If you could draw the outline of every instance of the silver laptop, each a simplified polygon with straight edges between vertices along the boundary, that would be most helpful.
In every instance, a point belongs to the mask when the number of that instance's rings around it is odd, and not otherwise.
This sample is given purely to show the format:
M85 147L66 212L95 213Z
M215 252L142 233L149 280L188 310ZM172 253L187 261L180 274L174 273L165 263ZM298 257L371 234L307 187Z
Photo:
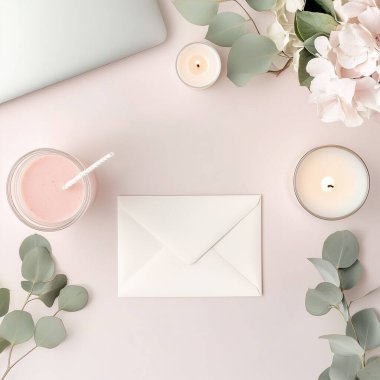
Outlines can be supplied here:
M58 82L157 45L166 39L166 29L156 0L0 0L0 103Z

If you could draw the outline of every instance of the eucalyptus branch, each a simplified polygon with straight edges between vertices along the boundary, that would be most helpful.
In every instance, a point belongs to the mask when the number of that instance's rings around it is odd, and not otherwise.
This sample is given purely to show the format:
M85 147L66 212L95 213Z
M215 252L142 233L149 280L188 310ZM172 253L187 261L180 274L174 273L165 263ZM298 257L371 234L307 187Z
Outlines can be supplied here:
M281 69L277 70L269 70L268 73L275 74L273 75L278 76L283 72L288 69L291 64L293 59L291 58L289 58L285 64Z
M252 23L255 29L260 36L261 34L257 26L257 25L252 17L249 13L238 0L230 0L236 3L244 12Z
M5 378L9 373L12 368L26 357L35 350L38 346L34 346L33 348L28 351L18 359L12 364L11 365L9 360L8 365L8 366L6 370L1 379L2 380L6 379ZM12 346L12 350L13 348L15 346Z

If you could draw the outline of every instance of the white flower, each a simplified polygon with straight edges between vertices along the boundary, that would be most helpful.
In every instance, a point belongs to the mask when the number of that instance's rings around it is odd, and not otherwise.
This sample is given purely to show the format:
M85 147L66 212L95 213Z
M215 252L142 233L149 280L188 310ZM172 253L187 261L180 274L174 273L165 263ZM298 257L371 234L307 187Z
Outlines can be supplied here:
M343 69L352 70L346 74L351 77L370 76L375 72L380 58L380 53L376 41L368 31L359 24L346 24L336 31L331 32L330 39L332 50L335 53L337 62Z
M302 10L304 8L305 2L304 0L286 0L286 4L285 7L288 12L293 13L294 13L298 10Z
M284 29L282 25L277 21L273 22L268 28L267 33L269 38L271 38L276 45L277 49L280 51L282 51L289 41L289 37L290 33Z

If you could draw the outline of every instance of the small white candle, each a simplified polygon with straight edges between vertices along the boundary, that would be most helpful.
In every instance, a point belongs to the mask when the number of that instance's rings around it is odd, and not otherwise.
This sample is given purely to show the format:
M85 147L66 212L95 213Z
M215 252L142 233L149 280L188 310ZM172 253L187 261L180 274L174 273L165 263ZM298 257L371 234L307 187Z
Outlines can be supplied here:
M338 146L324 146L310 151L302 158L297 167L294 178L294 185L296 196L303 207L310 213L320 218L330 220L335 220L344 218L356 212L364 203L368 195L370 184L369 172L363 160L354 152L346 148Z
M198 88L205 88L209 87L215 83L219 76L221 71L221 60L219 55L215 48L204 43L193 43L184 47L177 56L176 67L179 78L186 84L191 87Z

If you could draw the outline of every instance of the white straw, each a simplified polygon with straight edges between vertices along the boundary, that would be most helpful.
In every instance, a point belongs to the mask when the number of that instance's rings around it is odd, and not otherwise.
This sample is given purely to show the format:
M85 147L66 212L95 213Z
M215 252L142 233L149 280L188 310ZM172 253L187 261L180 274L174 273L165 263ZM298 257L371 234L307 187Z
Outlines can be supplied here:
M76 176L64 184L63 188L61 189L65 190L69 189L71 187L79 181L84 177L96 169L107 161L114 156L114 152L111 152L106 155L97 161L81 172Z

